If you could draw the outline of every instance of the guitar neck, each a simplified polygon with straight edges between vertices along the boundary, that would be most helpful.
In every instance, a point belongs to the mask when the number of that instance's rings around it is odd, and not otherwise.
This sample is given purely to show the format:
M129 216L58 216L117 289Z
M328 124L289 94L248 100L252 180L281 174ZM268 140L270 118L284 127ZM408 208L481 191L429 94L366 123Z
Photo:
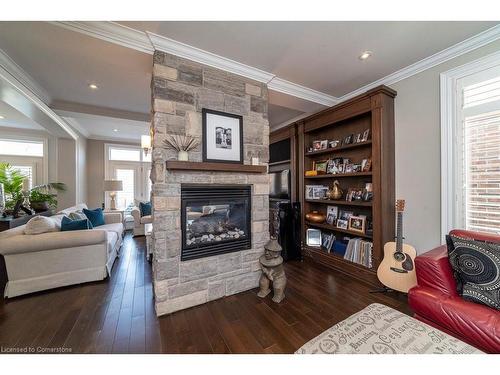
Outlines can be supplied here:
M398 252L402 252L403 238L403 212L397 212L397 226L396 245L396 251Z

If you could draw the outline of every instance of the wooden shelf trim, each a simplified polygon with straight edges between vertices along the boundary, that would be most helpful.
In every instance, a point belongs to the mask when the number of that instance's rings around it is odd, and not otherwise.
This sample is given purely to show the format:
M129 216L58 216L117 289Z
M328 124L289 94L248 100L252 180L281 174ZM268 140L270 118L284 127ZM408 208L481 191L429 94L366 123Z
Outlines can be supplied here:
M175 160L173 161L166 161L166 169L169 170L200 171L230 172L237 173L267 173L267 166L263 165L248 165L232 163L219 163L201 162L179 161Z
M357 172L353 173L333 174L325 174L314 176L304 176L305 179L314 179L335 178L349 177L366 176L372 176L372 172Z
M366 267L364 265L353 262L349 260L347 260L342 256L338 254L331 252L327 252L322 246L321 248L308 246L306 244L305 248L309 251L317 254L323 256L328 257L329 259L337 261L341 263L348 264L352 266L368 272L375 273L375 269Z
M311 157L319 155L330 154L340 152L349 149L356 148L372 144L372 140L368 140L368 141L357 143L347 145L334 148L330 148L318 151L308 152L307 151L304 156Z
M313 223L306 221L305 220L305 224L308 226L327 230L331 231L335 231L341 233L348 234L357 237L370 239L374 238L372 237L374 236L362 233L361 233L354 231L338 228L328 224Z
M370 207L372 207L372 203L371 201L367 202L361 201L352 201L352 202L341 200L313 200L309 199L305 202L311 203L315 203L333 205L355 206Z

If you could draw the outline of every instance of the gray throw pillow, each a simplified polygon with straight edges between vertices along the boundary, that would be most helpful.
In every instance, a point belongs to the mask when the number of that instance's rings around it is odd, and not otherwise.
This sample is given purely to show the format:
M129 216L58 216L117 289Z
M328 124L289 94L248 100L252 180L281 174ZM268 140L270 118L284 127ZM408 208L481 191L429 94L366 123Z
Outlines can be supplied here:
M87 219L87 216L82 212L84 211L76 211L72 212L68 215L70 219L75 220L83 220Z

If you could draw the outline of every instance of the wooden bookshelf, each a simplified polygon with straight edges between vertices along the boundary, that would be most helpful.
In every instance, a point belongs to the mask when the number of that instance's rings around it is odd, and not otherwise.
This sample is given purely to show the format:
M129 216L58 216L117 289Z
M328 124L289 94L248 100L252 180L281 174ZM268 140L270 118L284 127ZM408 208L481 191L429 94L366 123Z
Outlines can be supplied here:
M395 231L394 130L394 98L397 93L383 85L357 97L303 119L297 124L299 152L299 194L302 210L303 245L304 255L335 270L372 284L379 285L376 275L376 270L383 257L383 245L394 239ZM339 237L345 236L373 241L372 268L351 262L334 253L329 253L320 248L311 248L305 244L307 228L316 228L326 232L332 232ZM307 222L304 215L314 210L325 213L329 205L371 218L374 227L370 234L341 229L325 223L320 224ZM331 187L334 180L338 180L345 195L350 187L362 188L367 183L372 183L374 196L371 202L336 200L305 200L305 185L323 185ZM370 172L334 174L324 174L316 176L305 176L305 171L311 170L314 162L326 160L335 157L349 158L355 163L360 163L363 159L372 158L372 168ZM315 140L341 140L351 134L363 133L366 129L370 129L370 139L366 141L313 152L307 151Z

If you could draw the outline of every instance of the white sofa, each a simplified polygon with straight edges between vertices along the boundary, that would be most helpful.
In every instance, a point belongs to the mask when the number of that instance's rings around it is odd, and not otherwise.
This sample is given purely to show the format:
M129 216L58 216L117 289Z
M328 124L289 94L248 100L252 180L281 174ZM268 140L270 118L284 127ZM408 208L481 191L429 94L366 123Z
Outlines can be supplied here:
M151 215L143 216L141 217L140 209L138 207L134 207L131 212L131 214L134 219L134 223L133 236L141 236L145 235L145 224L152 223L152 217Z
M104 213L105 225L99 226L91 230L65 231L58 231L32 235L24 234L25 225L8 230L0 233L0 254L4 256L8 280L4 292L5 297L13 297L30 293L64 286L105 279L111 272L112 267L121 247L124 230L121 213ZM59 228L62 217L73 211L82 210L87 205L82 204L66 209L51 217Z

